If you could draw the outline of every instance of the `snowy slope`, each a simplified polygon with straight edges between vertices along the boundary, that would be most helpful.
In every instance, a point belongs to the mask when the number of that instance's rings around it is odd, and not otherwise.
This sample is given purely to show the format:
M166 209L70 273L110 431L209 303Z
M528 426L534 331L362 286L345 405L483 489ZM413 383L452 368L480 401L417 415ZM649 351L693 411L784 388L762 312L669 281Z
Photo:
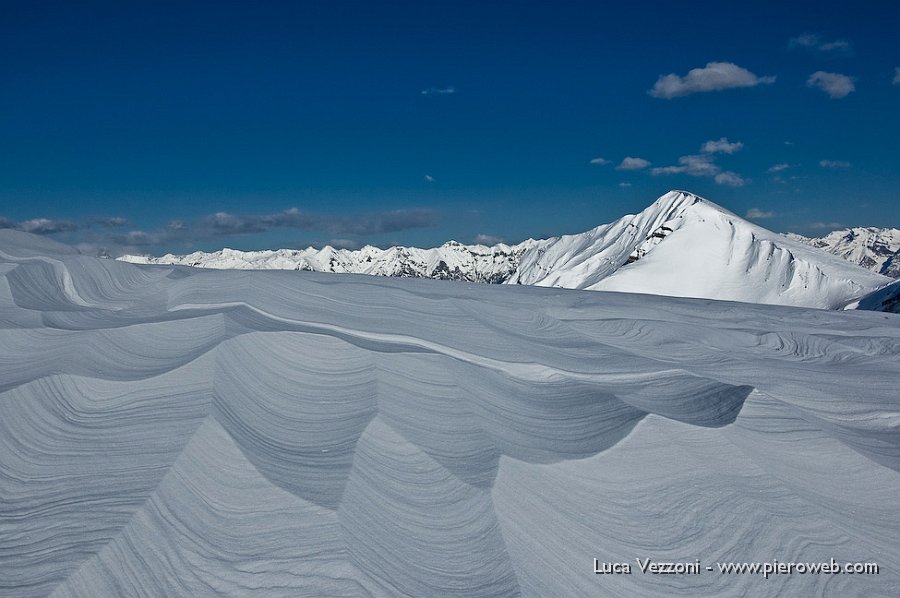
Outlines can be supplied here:
M885 285L889 280L838 258L750 223L714 203L686 192L674 191L663 196L640 214L627 216L583 234L558 237L523 255L517 272L508 282L534 285L595 290L606 290L838 309L848 301Z
M900 277L900 260L897 256L900 251L900 229L892 228L857 227L833 231L820 237L812 238L792 233L785 236L824 250L875 272L892 277Z
M383 250L368 246L355 252L335 248L244 252L226 249L212 253L198 252L184 256L167 255L162 257L122 256L122 260L137 263L174 264L224 269L283 269L430 278L596 290L607 290L825 308L837 308L891 281L795 239L786 238L744 220L712 202L683 191L671 191L641 212L583 233L512 245L466 246L452 241L434 249L395 247Z
M900 314L900 280L896 280L891 284L866 295L860 299L849 303L844 309L856 309L887 312Z
M392 247L385 250L370 246L355 250L338 249L328 246L321 249L252 251L246 252L229 249L209 253L197 252L181 256L169 254L158 258L146 256L122 256L121 260L136 263L175 264L217 269L272 269L361 274L458 280L489 283L503 282L516 270L520 257L538 241L528 240L516 245L497 244L493 246L465 245L451 241L437 248L424 249L409 247Z
M627 294L310 273L225 271L132 264L83 256L38 237L4 229L0 244L0 596L188 596L900 596L900 521L900 406L895 388L900 372L900 318L889 314L815 310ZM720 575L717 561L829 562L878 562L879 575ZM637 560L701 562L715 569L689 575L641 574ZM592 559L631 563L632 575L594 575Z

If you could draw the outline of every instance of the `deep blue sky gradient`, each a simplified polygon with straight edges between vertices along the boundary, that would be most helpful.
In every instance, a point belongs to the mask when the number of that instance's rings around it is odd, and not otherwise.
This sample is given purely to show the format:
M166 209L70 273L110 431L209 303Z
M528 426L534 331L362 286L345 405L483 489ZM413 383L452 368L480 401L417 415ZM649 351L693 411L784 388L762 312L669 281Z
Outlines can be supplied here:
M30 2L0 2L0 215L11 225L36 218L70 222L79 228L54 237L119 250L128 232L145 231L136 250L154 252L195 249L296 247L329 242L434 245L451 238L470 243L480 234L512 241L581 231L641 209L670 188L690 189L742 215L753 207L773 215L757 222L775 230L821 233L827 225L900 226L900 85L892 84L900 59L900 4L893 2L439 2ZM647 94L660 75L682 75L711 61L732 62L760 76L776 76L773 84L662 99ZM742 188L717 184L711 178L618 171L614 168L625 156L643 157L657 166L675 165L679 156L697 153L701 143L723 137L744 143L742 151L717 158L717 165L746 179ZM806 85L807 77L819 70L854 76L857 90L838 100ZM849 42L849 52L789 48L789 38L809 33ZM209 215L222 211L254 223L243 232L210 226ZM292 207L313 218L280 226L257 216L282 213ZM93 217L127 218L128 225L104 229ZM848 162L847 168L822 168L821 159ZM775 176L766 170L777 162L791 165ZM173 220L181 222L179 234L162 234ZM451 88L456 93L422 94L422 90ZM604 166L588 164L595 156L609 159Z

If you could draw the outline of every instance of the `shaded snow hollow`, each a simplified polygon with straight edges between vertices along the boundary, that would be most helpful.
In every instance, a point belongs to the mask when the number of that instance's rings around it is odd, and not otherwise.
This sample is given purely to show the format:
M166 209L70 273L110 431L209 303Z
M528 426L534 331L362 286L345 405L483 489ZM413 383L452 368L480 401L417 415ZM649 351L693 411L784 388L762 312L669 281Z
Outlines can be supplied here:
M900 317L872 312L841 312L630 294L290 272L215 271L174 266L142 266L81 256L67 247L16 231L0 231L0 594L4 596L533 596L900 596L900 474ZM669 561L734 562L878 562L879 575L725 575L703 569L697 575L594 575L593 558L603 562ZM667 244L700 217L728 232L728 216L703 210L671 230ZM630 265L651 264L661 244Z

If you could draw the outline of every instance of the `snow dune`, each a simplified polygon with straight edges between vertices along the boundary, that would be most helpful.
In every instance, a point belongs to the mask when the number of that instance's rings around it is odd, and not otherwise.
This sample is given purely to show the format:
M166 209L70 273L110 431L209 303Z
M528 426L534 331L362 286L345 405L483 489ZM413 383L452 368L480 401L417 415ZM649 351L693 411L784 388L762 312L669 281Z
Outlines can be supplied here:
M900 594L900 523L895 502L900 490L900 318L874 312L842 312L627 294L298 272L202 270L176 266L143 266L82 256L62 245L14 231L0 231L0 596L35 596L618 596L775 595L887 596ZM648 557L658 561L801 561L878 562L879 575L694 575L594 575L592 561L635 563Z

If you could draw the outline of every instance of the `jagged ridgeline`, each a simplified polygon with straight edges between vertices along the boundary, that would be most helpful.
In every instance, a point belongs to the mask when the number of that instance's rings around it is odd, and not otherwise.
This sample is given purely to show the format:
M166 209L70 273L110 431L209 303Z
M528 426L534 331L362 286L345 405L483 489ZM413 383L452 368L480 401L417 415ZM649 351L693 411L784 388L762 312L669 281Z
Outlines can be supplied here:
M637 215L628 215L584 233L524 242L516 245L463 245L453 241L432 249L394 247L384 250L369 246L353 251L333 248L244 252L227 249L211 253L198 252L183 256L167 255L162 257L126 256L121 259L138 263L175 264L226 269L281 269L445 279L489 283L521 284L595 290L605 290L837 309L887 285L892 280L811 245L808 239L777 234L751 223L705 199L684 191L670 191Z

